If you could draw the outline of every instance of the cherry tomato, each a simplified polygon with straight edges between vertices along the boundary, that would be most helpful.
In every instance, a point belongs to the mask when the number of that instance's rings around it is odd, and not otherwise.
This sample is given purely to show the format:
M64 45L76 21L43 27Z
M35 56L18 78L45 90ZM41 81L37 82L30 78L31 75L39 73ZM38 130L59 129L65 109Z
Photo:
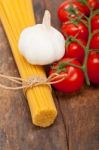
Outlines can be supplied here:
M61 29L63 34L66 35L71 36L75 37L74 36L78 35L77 38L82 40L87 41L88 39L88 35L89 35L87 27L82 23L80 22L76 25L72 23L67 24L69 23L65 23L63 24Z
M95 9L99 9L99 0L97 0L96 3Z
M95 84L99 84L99 53L95 52L92 52L89 54L87 67L88 69L88 75L91 82Z
M67 47L65 55L64 57L68 57L67 56L71 58L75 58L79 61L81 62L79 63L83 63L84 58L85 54L85 50L84 49L81 45L76 42L72 42L68 45L68 49ZM81 41L84 46L86 46L86 43L83 41Z
M68 65L64 67L66 70L66 72L63 71L58 74L64 74L66 75L66 79L62 81L59 83L53 84L53 88L54 87L58 90L62 92L69 93L77 91L83 86L84 80L84 75L81 69L79 69L79 68ZM67 61L69 61L72 59L70 58L65 58L67 59L62 59L61 61L54 65L55 66L57 66L58 67L60 62L63 63ZM76 65L81 66L81 64L76 60L72 60L71 63ZM50 76L51 74L56 72L56 70L51 69L50 72Z
M87 0L89 4L92 8L95 8L96 4L96 0Z
M58 11L58 16L61 22L64 22L69 20L68 17L69 16L73 18L77 17L74 15L76 14L70 14L70 12L68 10L70 7L72 3L73 8L78 11L75 12L79 15L78 16L82 14L89 15L89 11L90 12L87 6L84 5L76 0L68 0L64 2L59 6Z
M92 31L99 30L99 14L97 15L95 15L92 19L91 21Z
M90 6L95 9L99 9L99 0L87 0Z
M99 33L98 33L94 35L91 40L90 47L92 49L99 49Z

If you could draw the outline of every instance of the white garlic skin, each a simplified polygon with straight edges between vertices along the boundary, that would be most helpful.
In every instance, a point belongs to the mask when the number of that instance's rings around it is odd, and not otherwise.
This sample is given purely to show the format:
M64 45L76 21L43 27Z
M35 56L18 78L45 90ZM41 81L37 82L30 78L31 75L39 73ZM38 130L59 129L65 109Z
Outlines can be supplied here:
M38 24L31 27L29 27L23 30L20 36L19 43L18 47L19 47L20 52L26 59L30 64L37 65L45 65L50 64L61 59L64 55L65 51L65 41L63 35L57 30L51 26L48 28L43 24Z

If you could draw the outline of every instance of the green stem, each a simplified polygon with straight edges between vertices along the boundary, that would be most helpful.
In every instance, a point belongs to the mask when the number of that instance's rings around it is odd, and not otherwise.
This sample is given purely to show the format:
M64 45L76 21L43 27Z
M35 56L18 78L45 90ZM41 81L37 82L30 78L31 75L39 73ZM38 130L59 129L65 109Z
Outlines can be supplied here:
M92 35L93 36L98 33L99 33L99 30L97 30L93 32Z
M84 17L88 22L89 17L88 17L84 15Z
M69 65L77 68L82 70L82 66L79 66L75 64L69 63L67 61L66 65Z
M96 51L94 52L99 52L99 49L89 49L89 52Z
M87 85L90 85L89 76L88 78L87 64L89 52L91 39L92 39L91 25L91 22L93 12L91 8L90 11L90 17L88 19L88 24L89 36L87 45L85 49L85 57L83 66L83 70L84 72Z
M99 14L99 9L97 10L95 10L92 15L92 17L98 14Z
M76 60L74 58L72 59L71 57L71 59L65 62L61 62L57 65L59 66L53 67L53 69L57 70L57 73L61 73L59 72L64 71L66 72L66 68L65 67L69 65L70 66L72 66L82 70L82 66L78 66L78 65L72 63L73 60Z
M88 28L88 24L86 22L86 20L85 22L82 18L80 21Z
M77 39L72 37L71 40L71 41L76 42L80 45L81 45L81 46L84 50L86 48L81 41Z

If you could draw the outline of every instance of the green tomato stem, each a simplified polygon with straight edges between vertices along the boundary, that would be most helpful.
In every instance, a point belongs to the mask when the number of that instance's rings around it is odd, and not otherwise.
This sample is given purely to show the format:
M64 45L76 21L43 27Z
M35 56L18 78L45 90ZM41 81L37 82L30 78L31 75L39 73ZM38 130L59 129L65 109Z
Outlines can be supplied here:
M94 49L95 53L96 52L99 52L99 49ZM94 50L92 49L90 49L89 52L92 52Z
M93 32L92 35L93 36L98 33L99 33L99 30L97 30Z
M86 48L85 49L85 57L84 61L83 66L84 69L83 69L85 76L85 78L87 85L90 85L89 76L88 78L87 64L89 52L91 39L92 39L92 35L91 26L91 22L93 11L94 10L90 9L90 17L88 19L88 26L89 36Z
M88 29L88 24L86 23L87 22L81 19L81 21Z
M78 65L67 62L66 65L69 65L77 68L82 70L82 66L78 66Z
M76 42L80 45L81 45L81 46L84 50L86 48L81 41L77 39L72 37L71 41Z
M92 15L92 17L98 14L99 14L99 10L95 10Z

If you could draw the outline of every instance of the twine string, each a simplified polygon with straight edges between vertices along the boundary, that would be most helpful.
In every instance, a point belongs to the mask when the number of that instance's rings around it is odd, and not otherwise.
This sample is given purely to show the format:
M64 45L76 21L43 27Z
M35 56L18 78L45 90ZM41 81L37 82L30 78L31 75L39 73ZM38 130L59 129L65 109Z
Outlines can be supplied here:
M64 74L52 73L54 74L51 74L48 78L40 76L32 76L26 79L24 79L20 77L15 77L6 75L0 74L0 78L3 78L16 84L18 86L7 86L3 84L0 83L0 88L2 88L8 90L19 90L24 89L24 91L27 91L28 88L32 88L36 86L43 85L48 85L51 89L51 84L56 84L61 82L66 79L67 75L66 73ZM74 60L76 59L74 58L71 59L67 61L67 65Z
M46 85L51 86L49 85L54 84L62 82L64 79L65 81L66 75L67 74L60 74L55 73L51 74L48 78L39 76L32 76L27 79L25 79L18 77L7 76L2 74L0 74L0 77L10 81L18 85L16 86L7 86L3 84L0 84L0 88L2 88L8 90L18 90L32 88L36 86L42 85Z

